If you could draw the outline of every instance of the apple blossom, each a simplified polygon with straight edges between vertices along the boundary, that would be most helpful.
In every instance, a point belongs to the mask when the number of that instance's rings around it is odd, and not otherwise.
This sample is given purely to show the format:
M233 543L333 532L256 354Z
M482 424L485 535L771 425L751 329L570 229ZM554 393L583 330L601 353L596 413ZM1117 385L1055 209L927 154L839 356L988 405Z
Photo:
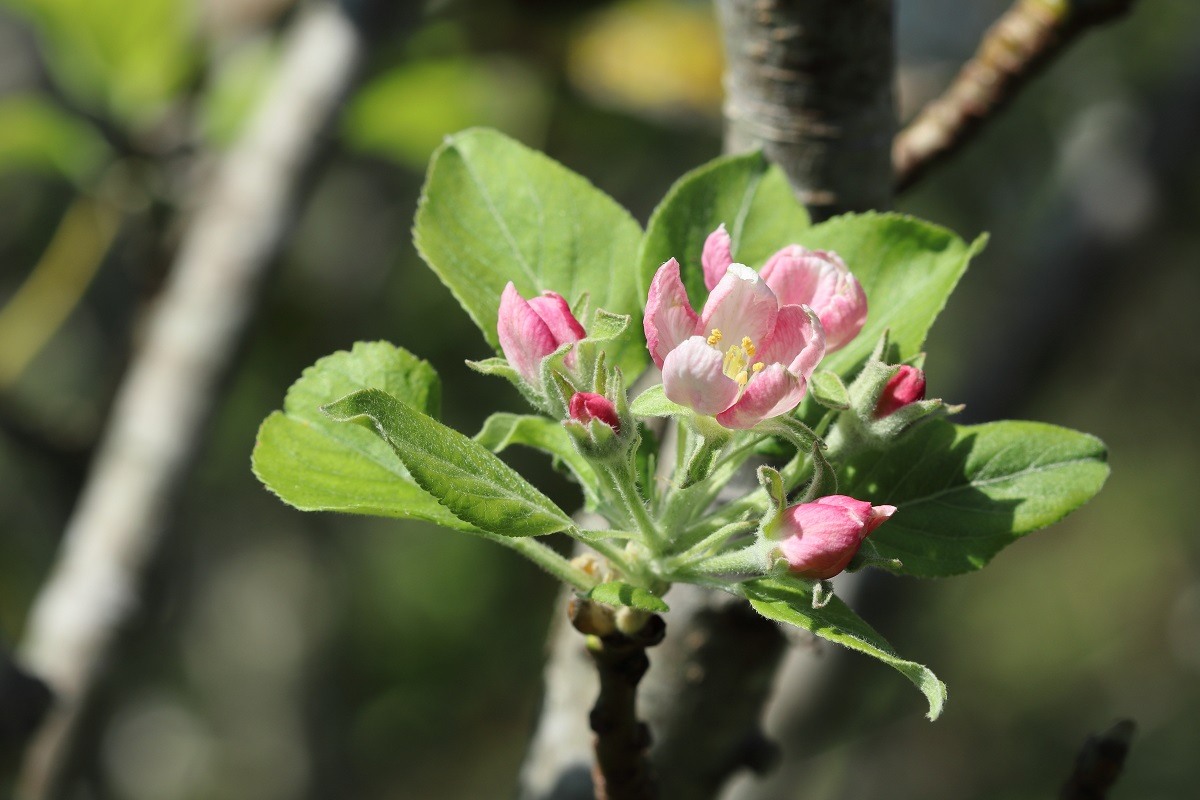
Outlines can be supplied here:
M704 415L714 416L726 428L747 429L763 420L786 413L801 402L808 380L825 351L824 332L815 314L806 306L781 304L757 272L739 263L729 265L723 278L714 287L700 315L693 310L681 280L679 263L672 258L660 267L650 287L644 321L648 349L656 365L662 369L664 392L668 399Z
M784 509L775 534L783 537L779 542L778 547L791 572L801 577L813 580L829 579L843 571L857 553L863 540L897 510L894 506L886 505L874 506L867 502L840 495L830 495L809 503L801 503Z
M901 365L898 370L887 383L876 405L874 414L877 419L887 416L907 405L925 399L926 385L925 375L921 370L909 365Z
M526 301L510 281L502 293L498 314L497 331L501 348L505 357L528 383L539 384L541 361L563 345L578 341L586 335L582 326L574 316L566 300L560 295L550 291ZM564 361L570 367L574 360L574 353L569 351Z
M789 245L776 252L761 269L761 276L783 305L807 305L815 311L825 330L827 352L837 351L856 337L865 323L868 309L866 295L860 284L837 253L830 251L810 250L798 245ZM706 238L702 258L706 286L712 291L732 261L730 236L722 225Z

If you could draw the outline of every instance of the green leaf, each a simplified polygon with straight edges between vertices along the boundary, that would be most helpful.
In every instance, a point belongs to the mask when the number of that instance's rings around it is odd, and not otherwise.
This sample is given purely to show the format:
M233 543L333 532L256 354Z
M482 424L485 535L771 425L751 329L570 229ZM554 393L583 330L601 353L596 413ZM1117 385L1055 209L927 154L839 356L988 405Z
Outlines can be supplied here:
M548 453L567 465L585 491L590 493L599 480L589 461L581 455L564 427L559 423L545 417L502 412L491 415L485 422L481 430L475 437L475 441L492 452L499 453L512 444L526 445Z
M461 530L473 530L418 486L387 444L367 429L335 422L320 412L320 405L364 388L376 387L434 416L440 406L440 382L431 365L406 351L384 342L357 343L350 352L342 351L322 359L306 370L287 393L284 410L270 415L261 426L252 457L252 468L260 480L286 503L302 510L326 510L389 517L418 519Z
M637 416L685 416L695 414L691 409L673 402L666 398L663 384L656 384L643 391L633 402L630 407L631 412Z
M810 224L808 213L795 199L781 171L770 165L760 152L719 158L686 174L675 183L652 214L638 257L639 298L643 306L654 272L672 256L680 262L683 281L694 306L699 307L707 296L700 259L705 239L721 224L725 225L731 237L733 260L753 266L760 266L777 249L797 241Z
M659 597L646 589L618 581L613 581L598 585L588 592L587 597L592 600L609 605L629 607L657 613L664 613L669 611L669 606Z
M801 584L783 579L758 579L741 584L742 590L754 609L767 618L802 628L816 635L878 659L899 671L924 693L929 705L928 718L933 721L941 714L947 697L946 687L926 666L899 658L888 642L836 596L821 609L813 609L811 590Z
M844 215L815 226L798 238L798 243L810 249L834 250L843 258L866 292L869 310L867 322L860 334L844 348L825 357L820 367L848 377L869 354L885 328L890 329L890 343L898 348L901 360L919 353L929 329L972 258L987 242L983 235L970 244L946 229L904 215L868 213Z
M390 445L419 486L434 496L459 519L483 530L506 536L527 536L547 534L573 527L571 519L514 470L476 442L378 389L365 389L323 407L323 411L336 420L371 426Z
M480 129L455 134L434 154L416 217L414 239L420 254L468 312L492 347L499 348L496 327L500 295L510 279L526 298L551 289L571 301L590 292L590 307L618 314L639 314L642 303L633 269L642 230L626 211L580 176L495 131ZM621 367L628 376L636 376L649 360L639 326L630 326L631 330L606 349L609 363ZM589 331L591 320L580 320Z
M870 537L883 557L901 559L903 573L926 577L947 576L979 569L1003 548L1025 534L1054 523L1098 493L1108 474L1104 444L1092 436L1042 423L1008 421L961 427L937 418L918 425L885 451L861 453L841 469L840 491L856 498L897 506L898 512Z

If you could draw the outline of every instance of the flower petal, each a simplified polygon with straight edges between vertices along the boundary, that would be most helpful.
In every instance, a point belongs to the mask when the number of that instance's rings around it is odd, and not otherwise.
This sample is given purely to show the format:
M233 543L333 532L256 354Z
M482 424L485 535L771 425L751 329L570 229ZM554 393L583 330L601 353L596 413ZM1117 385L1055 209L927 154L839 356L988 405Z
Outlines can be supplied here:
M551 291L544 291L541 296L532 298L527 302L530 306L546 324L554 335L557 345L578 341L586 336L584 328L574 316L567 301L560 295Z
M778 543L779 549L794 573L809 579L828 579L843 571L857 552L866 533L862 522L848 509L830 504L818 503L801 504L787 508L783 513L783 529L792 533Z
M707 289L712 290L726 273L733 260L731 253L731 239L723 223L707 237L703 248L701 260Z
M500 345L505 357L527 382L539 384L541 360L558 348L558 343L548 324L520 294L510 281L503 291L498 314L497 331Z
M854 275L848 275L842 293L832 297L821 307L815 306L827 334L827 349L831 352L843 347L856 337L865 324L868 310L866 296Z
M755 271L743 265L734 263L729 266L725 275L711 292L702 312L699 331L706 334L713 329L719 329L722 333L724 346L736 345L746 337L759 346L774 327L779 305L775 295Z
M789 372L783 365L777 363L767 367L752 377L740 399L725 411L717 415L717 420L722 426L733 429L749 429L762 420L786 413L798 405L806 390L806 380Z
M649 290L644 319L644 328L649 352L656 365L662 369L666 356L687 339L697 332L697 315L690 303L680 277L680 268L676 259L671 258L658 269Z
M669 353L662 365L664 393L669 400L688 407L703 415L715 415L727 409L737 397L738 384L723 373L723 356L702 337L696 336L688 339Z
M766 263L760 271L764 280L777 296L781 305L792 305L811 304L818 290L826 264L811 251L799 245L789 245L775 253Z
M780 310L773 330L755 357L765 364L782 363L791 373L808 380L825 353L825 334L820 322L813 311L806 306L785 305Z

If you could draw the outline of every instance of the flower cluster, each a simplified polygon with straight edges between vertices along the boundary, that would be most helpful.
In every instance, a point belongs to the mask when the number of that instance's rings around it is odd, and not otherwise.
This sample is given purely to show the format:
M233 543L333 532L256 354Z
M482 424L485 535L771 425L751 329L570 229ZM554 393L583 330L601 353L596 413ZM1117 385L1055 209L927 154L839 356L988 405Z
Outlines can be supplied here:
M867 298L861 285L838 254L791 245L776 252L759 271L733 261L731 238L723 225L707 237L700 260L709 294L698 313L687 296L678 260L671 258L656 271L648 293L643 326L650 357L661 370L664 397L695 416L688 418L702 428L705 417L716 422L725 435L700 437L689 466L689 480L705 480L733 435L794 411L805 395L810 380L825 354L844 347L860 333L868 316ZM578 345L588 335L565 298L549 290L526 301L511 282L501 296L497 332L504 356L519 376L536 394L558 385L565 411L564 423L583 455L611 465L614 452L627 459L632 449L610 447L613 442L636 439L638 426L628 414L623 392L614 397L602 369L594 375L595 386L585 385L575 369ZM895 506L874 504L843 495L831 494L785 507L781 498L759 527L756 553L767 554L762 573L781 566L798 579L821 583L848 568L867 536L896 512ZM862 412L871 425L924 398L925 375L914 366L880 366L887 370L867 392L871 406ZM644 520L650 529L659 527L645 509L629 511L629 503L642 504L626 486L621 495L628 520ZM570 376L549 383L544 370L545 360L558 352ZM712 564L740 568L727 557L711 559Z

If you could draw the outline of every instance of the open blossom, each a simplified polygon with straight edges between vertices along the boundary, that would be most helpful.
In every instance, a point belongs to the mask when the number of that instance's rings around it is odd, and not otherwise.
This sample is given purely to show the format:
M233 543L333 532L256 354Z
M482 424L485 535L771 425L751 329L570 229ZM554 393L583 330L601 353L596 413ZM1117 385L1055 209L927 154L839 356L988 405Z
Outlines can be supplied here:
M510 281L502 293L498 316L497 329L500 345L505 357L526 381L536 384L540 381L541 361L564 344L578 341L586 336L583 327L573 315L567 302L561 295L548 291L526 301ZM574 353L569 351L564 361L568 367L573 365Z
M840 495L833 495L820 498L814 502L798 504L784 510L779 524L782 537L779 548L791 571L801 577L816 580L830 579L844 570L859 550L863 540L895 512L897 508L889 505L873 506L867 502Z
M812 251L798 245L790 245L776 252L761 269L761 276L783 305L807 305L815 311L825 331L827 352L833 352L843 347L859 334L867 318L867 298L860 284L837 253L830 251ZM710 290L715 287L732 261L730 236L722 225L706 239L702 257L706 285Z
M664 391L668 399L704 415L711 415L726 428L743 429L792 410L803 398L809 378L825 351L824 332L815 314L806 306L783 304L755 271L741 264L729 264L724 277L715 284L700 315L693 310L681 280L679 263L673 258L661 266L651 283L644 321L648 348L656 365L662 368Z
M604 423L613 429L614 433L620 433L620 420L614 403L602 395L588 392L576 392L569 401L568 411L570 418L586 425L594 419Z
M926 382L924 372L910 365L902 365L896 373L887 383L878 401L874 412L877 419L887 416L907 405L925 398L926 388Z

